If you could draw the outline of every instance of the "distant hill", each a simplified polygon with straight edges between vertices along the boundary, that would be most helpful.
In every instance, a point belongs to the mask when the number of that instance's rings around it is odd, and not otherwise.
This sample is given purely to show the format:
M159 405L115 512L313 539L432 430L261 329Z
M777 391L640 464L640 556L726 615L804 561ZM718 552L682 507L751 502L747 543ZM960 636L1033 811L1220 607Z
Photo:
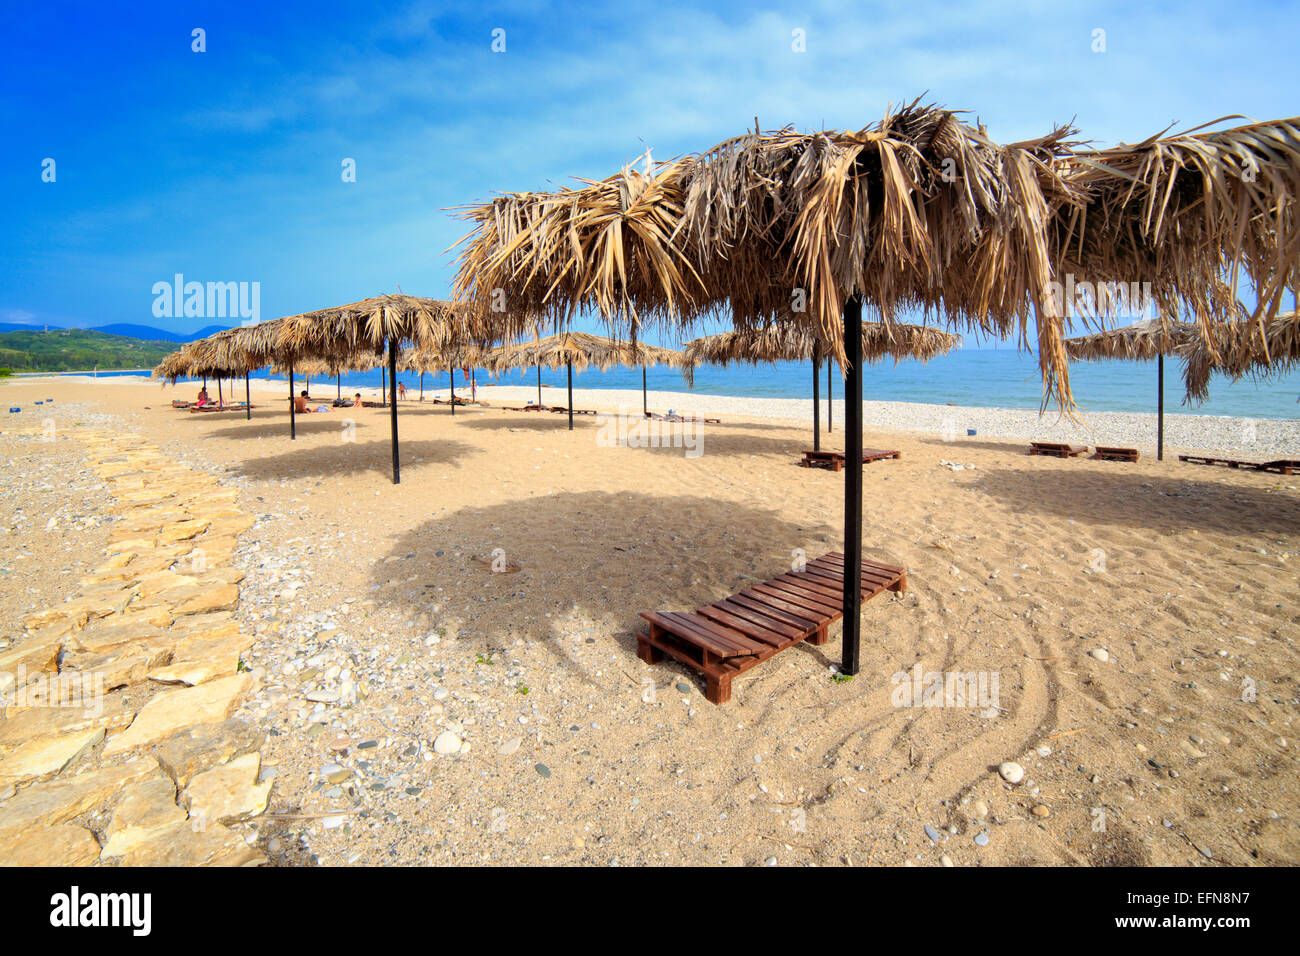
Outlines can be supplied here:
M48 331L0 331L0 366L17 371L74 371L98 368L103 370L151 368L176 349L179 343L172 341L150 340L89 330L52 330Z
M217 332L225 330L229 326L211 325L190 333L179 333L143 325L128 323L114 323L85 330L68 330L52 326L48 331L91 331L139 339L146 341L184 343L204 338ZM15 332L43 332L45 326L35 326L28 324L0 323L0 333Z

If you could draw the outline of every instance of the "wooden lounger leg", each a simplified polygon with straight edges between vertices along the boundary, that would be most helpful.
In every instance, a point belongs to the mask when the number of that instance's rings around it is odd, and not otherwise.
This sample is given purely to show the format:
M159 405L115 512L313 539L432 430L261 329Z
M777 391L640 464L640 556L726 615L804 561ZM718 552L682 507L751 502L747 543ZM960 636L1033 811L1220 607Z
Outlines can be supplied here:
M898 581L888 587L889 590L901 593L906 592L907 588L907 579L905 571L899 578Z
M715 704L722 704L728 702L731 698L731 689L732 673L719 674L715 672L706 672L706 699Z
M829 639L828 630L828 624L823 624L815 631L805 639L806 643L819 646L826 644Z
M649 634L640 633L637 635L638 643L638 657L648 664L656 664L661 662L664 657L663 651L651 644Z

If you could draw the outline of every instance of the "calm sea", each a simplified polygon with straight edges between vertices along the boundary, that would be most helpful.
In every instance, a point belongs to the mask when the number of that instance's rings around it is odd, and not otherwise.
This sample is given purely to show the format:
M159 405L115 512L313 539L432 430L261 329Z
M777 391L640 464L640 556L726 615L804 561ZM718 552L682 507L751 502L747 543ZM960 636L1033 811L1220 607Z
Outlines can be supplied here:
M895 366L888 360L866 368L863 393L867 399L988 407L1038 409L1042 386L1035 357L1011 350L963 349L925 363L906 361ZM1208 402L1184 405L1181 362L1170 359L1165 364L1165 411L1240 417L1300 419L1300 370L1262 383L1247 379L1235 383L1219 376L1211 384ZM1072 388L1082 410L1147 412L1155 410L1157 391L1156 363L1109 361L1074 363L1071 368ZM811 391L810 363L779 363L771 365L699 368L693 391L704 394L786 398L808 397ZM618 368L602 373L593 370L574 374L574 388L640 389L641 370ZM669 369L648 369L647 378L650 390L688 391L679 372ZM342 391L355 386L380 386L379 369L343 375ZM537 373L532 369L516 374L504 374L495 379L499 384L534 385ZM542 381L549 386L565 386L565 371L542 370ZM425 389L447 389L447 373L424 375ZM334 380L317 380L312 389L317 397L331 397ZM402 374L398 377L411 389L418 389L419 374ZM842 399L842 385L837 375L834 381L834 397ZM826 382L824 365L820 382L824 397ZM458 371L455 382L460 390L464 378ZM479 382L493 380L480 370Z

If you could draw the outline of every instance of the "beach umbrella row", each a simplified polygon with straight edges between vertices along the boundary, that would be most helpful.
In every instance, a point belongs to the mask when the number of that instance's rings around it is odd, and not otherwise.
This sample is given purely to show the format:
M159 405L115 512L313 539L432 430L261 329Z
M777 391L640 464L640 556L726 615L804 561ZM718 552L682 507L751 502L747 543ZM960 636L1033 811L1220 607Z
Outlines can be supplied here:
M820 450L819 372L822 356L830 351L817 339L810 326L785 323L758 329L733 330L692 340L685 345L682 363L683 377L693 386L695 369L702 363L726 367L738 363L768 364L780 361L812 361L813 427L814 450ZM896 362L905 359L929 360L958 346L962 340L958 335L929 327L905 324L887 325L873 322L862 324L862 361L874 363L891 356ZM829 377L831 360L827 354ZM828 407L830 395L828 379Z
M643 371L643 409L648 413L648 401L644 371L647 366L663 364L674 368L681 364L681 353L635 341L621 341L581 332L563 332L556 335L504 346L493 351L484 359L483 366L493 373L510 370L536 367L538 375L538 405L541 406L541 384L540 373L543 366L553 369L566 368L567 376L569 430L573 429L572 375L575 366L580 372L592 366L603 372L617 365L641 367Z
M387 352L387 379L396 382L396 355L404 342L429 351L448 348L467 339L470 330L462 321L463 310L447 302L398 293L227 330L181 348L180 356L156 368L154 377L175 379L178 369L216 368L245 375L258 368L279 364L287 368L290 391L290 439L296 438L296 410L292 397L295 366L326 367L337 373L346 368L382 366ZM396 403L389 401L394 483L401 482Z

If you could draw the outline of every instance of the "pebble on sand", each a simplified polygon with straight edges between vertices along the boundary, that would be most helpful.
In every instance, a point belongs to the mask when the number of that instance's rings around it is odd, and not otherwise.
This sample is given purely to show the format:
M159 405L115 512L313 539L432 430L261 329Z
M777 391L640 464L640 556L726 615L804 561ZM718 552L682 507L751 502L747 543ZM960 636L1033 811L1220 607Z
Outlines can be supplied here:
M1013 785L1018 784L1024 779L1025 773L1022 767L1016 762L1008 761L1000 764L997 771L1003 780Z
M459 753L461 748L462 740L458 735L450 731L445 731L436 738L434 742L434 748L435 752L441 755L449 755Z

